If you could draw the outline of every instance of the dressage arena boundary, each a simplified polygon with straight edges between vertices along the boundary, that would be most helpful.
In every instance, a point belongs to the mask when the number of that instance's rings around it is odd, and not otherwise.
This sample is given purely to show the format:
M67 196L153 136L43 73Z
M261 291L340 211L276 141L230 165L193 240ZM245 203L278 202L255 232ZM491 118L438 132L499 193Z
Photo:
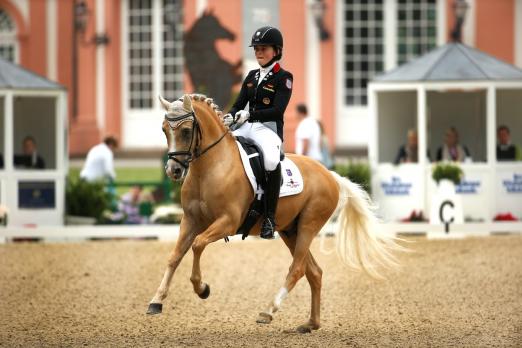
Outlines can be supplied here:
M37 238L47 242L62 242L66 241L77 242L94 239L125 239L129 238L144 239L157 239L161 241L175 241L179 233L179 225L96 225L94 226L50 226L28 227L0 227L0 243L5 243L16 239ZM451 224L449 234L444 233L444 226L425 223L384 223L379 225L380 232L397 235L423 235L435 239L442 238L488 236L494 234L522 234L522 222L497 222L493 223L479 223ZM319 234L320 238L334 235L335 223L328 223ZM230 238L230 241L241 241L241 236L237 235ZM259 239L256 237L248 239Z

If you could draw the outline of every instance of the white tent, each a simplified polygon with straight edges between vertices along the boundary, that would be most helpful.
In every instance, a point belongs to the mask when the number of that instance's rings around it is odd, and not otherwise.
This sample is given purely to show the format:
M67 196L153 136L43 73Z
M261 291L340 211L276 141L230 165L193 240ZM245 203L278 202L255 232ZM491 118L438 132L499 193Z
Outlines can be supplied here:
M0 152L3 164L0 168L0 205L7 206L9 212L8 221L10 226L63 225L65 201L65 178L68 170L67 129L67 95L64 87L0 58ZM30 169L25 167L22 143L28 135L36 140L38 152L45 164L45 169Z
M370 163L372 168L372 189L374 197L380 207L380 212L385 220L394 221L407 218L413 210L422 211L426 217L436 185L431 178L431 160L435 160L438 147L442 144L444 132L450 127L454 127L460 132L460 142L469 148L471 155L461 166L465 174L465 181L456 188L464 204L464 214L467 221L490 222L497 214L510 212L522 220L522 162L496 162L496 130L499 125L506 125L511 129L512 141L522 147L522 70L475 49L459 43L448 43L419 58L375 78L369 85L369 107L372 135L369 148ZM397 165L393 164L397 149L406 142L407 129L416 129L418 134L418 163Z

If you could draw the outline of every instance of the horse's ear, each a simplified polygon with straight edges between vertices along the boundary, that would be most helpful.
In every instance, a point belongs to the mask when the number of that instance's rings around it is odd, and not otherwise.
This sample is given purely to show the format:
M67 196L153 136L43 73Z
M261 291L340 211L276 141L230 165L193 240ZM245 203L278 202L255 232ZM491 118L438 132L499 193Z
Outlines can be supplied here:
M186 94L183 97L183 109L187 111L192 111L192 103L190 95Z
M160 95L158 96L160 101L162 105L166 111L170 111L169 110L171 106L171 104L165 99Z

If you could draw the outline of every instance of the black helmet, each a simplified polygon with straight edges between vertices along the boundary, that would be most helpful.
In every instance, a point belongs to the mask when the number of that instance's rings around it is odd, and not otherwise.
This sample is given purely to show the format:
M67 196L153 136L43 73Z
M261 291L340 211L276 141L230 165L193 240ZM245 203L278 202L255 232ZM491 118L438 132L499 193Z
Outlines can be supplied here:
M268 45L275 46L281 49L283 48L283 37L281 33L277 28L269 26L265 26L260 28L255 31L252 37L250 47L258 45Z

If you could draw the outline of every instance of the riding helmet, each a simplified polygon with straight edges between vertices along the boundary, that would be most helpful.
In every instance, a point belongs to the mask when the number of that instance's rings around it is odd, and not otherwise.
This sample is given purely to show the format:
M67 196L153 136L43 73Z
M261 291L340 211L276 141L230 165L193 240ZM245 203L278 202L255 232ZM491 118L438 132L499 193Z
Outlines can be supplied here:
M265 26L260 28L255 31L252 37L250 47L258 45L271 45L276 46L282 48L283 46L283 37L281 33L277 28L269 26Z
M250 47L258 45L267 45L274 46L278 49L279 53L275 58L278 60L281 59L283 46L283 37L281 33L277 28L269 26L265 26L260 28L255 31L252 37Z

